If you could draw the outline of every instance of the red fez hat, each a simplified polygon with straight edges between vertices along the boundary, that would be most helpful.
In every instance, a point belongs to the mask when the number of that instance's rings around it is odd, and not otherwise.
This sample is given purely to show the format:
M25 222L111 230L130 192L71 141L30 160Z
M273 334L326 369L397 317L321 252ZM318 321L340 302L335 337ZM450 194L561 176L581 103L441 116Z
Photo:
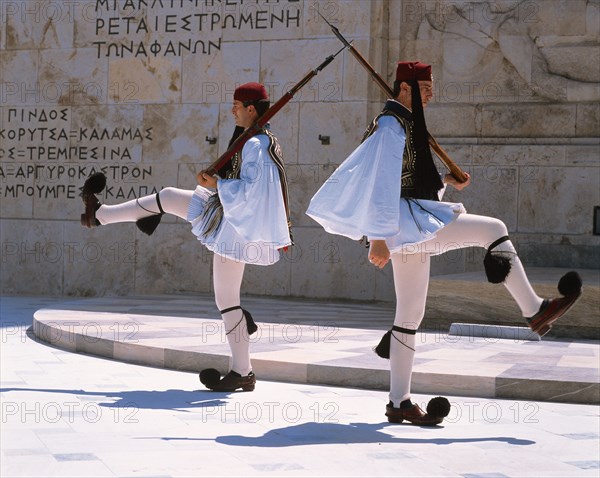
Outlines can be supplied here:
M268 95L264 86L259 83L251 82L239 86L234 93L234 100L244 102L249 101L268 100Z
M408 81L412 80L423 81L432 81L431 65L419 62L398 62L396 73L396 81Z

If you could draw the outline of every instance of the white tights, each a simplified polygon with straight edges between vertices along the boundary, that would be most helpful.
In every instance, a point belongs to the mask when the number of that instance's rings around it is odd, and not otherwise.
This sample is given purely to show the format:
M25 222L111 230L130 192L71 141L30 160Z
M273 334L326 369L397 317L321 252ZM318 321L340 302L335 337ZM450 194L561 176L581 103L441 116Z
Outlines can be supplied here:
M213 277L216 306L221 310L240 305L240 292L245 264L215 254L213 258ZM222 315L225 328L232 355L232 365L231 369L243 375L247 375L251 370L248 332L246 322L243 318L242 310L236 309ZM138 199L115 205L102 205L96 212L96 217L102 225L124 222L134 222L142 218L160 213L156 199L156 195L152 194ZM189 206L194 191L169 187L161 190L159 194L161 205L164 212L174 215L186 220Z
M494 218L469 214L461 214L455 221L441 230L436 237L416 247L413 254L392 254L391 259L393 270L396 298L396 313L393 325L416 332L424 316L429 281L431 252L477 246L487 248L491 243L507 234L507 229L503 222ZM415 351L416 335L394 331L390 344L390 400L396 408L402 402L410 397L410 385ZM505 241L497 246L493 251L510 253L512 268L504 283L505 286L518 305L524 317L530 317L538 311L543 299L538 296L530 285L522 265L511 242Z
M96 217L102 225L124 222L135 222L139 219L160 213L155 193L138 199L115 205L107 205L103 204L96 212ZM160 200L163 211L181 218L187 221L187 214L190 202L194 192L193 190L184 190L172 187L168 187L163 189L159 192Z
M215 254L213 258L213 277L215 293L215 301L219 310L223 310L240 305L240 292L245 264ZM241 309L236 309L221 315L232 354L232 362L231 369L243 376L247 375L251 370L249 347L249 336L246 322Z

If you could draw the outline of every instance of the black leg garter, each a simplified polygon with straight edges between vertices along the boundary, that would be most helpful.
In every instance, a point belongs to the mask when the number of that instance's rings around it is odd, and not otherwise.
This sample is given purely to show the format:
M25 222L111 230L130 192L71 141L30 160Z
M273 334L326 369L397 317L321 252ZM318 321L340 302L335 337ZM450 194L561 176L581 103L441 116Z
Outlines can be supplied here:
M246 319L246 323L249 335L254 334L258 328L249 312L240 306L234 306L220 311L221 315L234 310L241 309L243 313L242 317L238 323L228 332L225 334L228 335L236 329L244 318Z
M393 335L393 331L411 335L416 335L416 330L412 329L408 329L396 326L393 326L390 330L385 333L380 342L374 349L375 353L382 358L390 359L390 345L392 337L400 343L405 346L411 348L399 340Z
M152 235L158 226L161 221L164 211L162 208L160 200L159 193L156 193L156 200L160 213L155 213L144 208L140 204L138 199L136 204L143 209L149 212L153 213L153 215L142 218L136 221L136 224L139 230L148 235Z

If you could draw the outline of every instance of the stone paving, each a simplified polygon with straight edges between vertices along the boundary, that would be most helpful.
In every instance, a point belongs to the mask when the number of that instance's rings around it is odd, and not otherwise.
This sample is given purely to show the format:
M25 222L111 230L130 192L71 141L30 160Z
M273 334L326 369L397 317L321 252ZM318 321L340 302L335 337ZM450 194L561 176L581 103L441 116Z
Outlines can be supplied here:
M383 414L388 393L374 389L283 383L261 379L253 393L215 393L204 390L193 373L130 364L64 350L41 343L32 333L33 314L39 310L64 310L65 303L94 306L107 299L72 301L48 298L1 297L0 301L1 349L0 398L2 410L1 438L1 477L54 476L59 477L300 476L432 476L493 478L514 477L597 477L600 469L598 404L578 404L448 395L454 408L441 426L430 428L388 424ZM157 306L164 298L111 299L116 310L127 300L160 318ZM412 398L424 407L431 395L414 394ZM215 316L209 307L191 314ZM180 297L181 301L198 304L198 298Z

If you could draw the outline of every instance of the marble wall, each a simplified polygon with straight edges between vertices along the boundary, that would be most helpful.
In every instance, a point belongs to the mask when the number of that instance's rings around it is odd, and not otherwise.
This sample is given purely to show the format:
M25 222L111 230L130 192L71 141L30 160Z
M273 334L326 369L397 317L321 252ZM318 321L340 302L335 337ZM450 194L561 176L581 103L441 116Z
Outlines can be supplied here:
M452 156L474 179L471 187L459 194L449 190L448 199L463 202L471 212L498 216L506 222L526 263L566 267L600 267L598 236L592 234L593 208L600 205L599 140L600 107L599 2L580 0L516 1L294 0L12 0L0 2L0 292L7 294L96 295L211 291L211 254L202 248L183 221L168 217L150 238L128 223L86 230L78 224L82 210L79 189L90 172L101 169L108 175L108 187L100 199L110 205L171 186L194 188L196 172L223 153L234 126L229 108L235 86L248 81L264 82L273 101L341 46L318 12L334 24L390 83L396 59L419 59L433 64L436 100L426 112L430 130ZM368 121L379 110L383 96L351 54L344 52L307 84L271 123L282 145L288 167L295 245L275 267L247 267L243 288L246 293L316 297L392 300L391 270L377 271L367 266L365 247L344 238L328 235L304 214L310 197L357 144ZM434 274L481 269L479 253L466 252L435 258ZM329 136L327 145L318 136Z
M600 268L599 239L593 233L594 208L600 204L600 103L600 3L596 1L550 1L403 2L403 9L390 9L398 25L397 51L412 57L423 58L434 65L437 99L428 112L428 125L459 163L473 175L473 185L462 194L449 193L448 198L462 201L470 212L496 216L505 221L524 261L530 265L590 268ZM479 264L466 260L466 269L478 268Z

